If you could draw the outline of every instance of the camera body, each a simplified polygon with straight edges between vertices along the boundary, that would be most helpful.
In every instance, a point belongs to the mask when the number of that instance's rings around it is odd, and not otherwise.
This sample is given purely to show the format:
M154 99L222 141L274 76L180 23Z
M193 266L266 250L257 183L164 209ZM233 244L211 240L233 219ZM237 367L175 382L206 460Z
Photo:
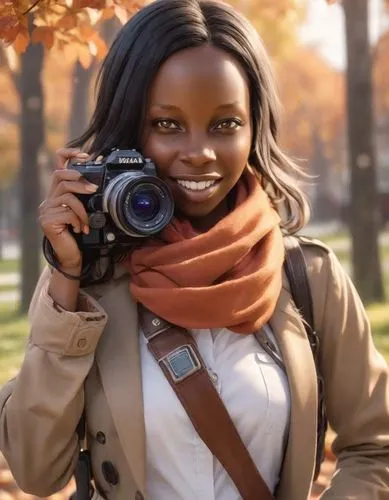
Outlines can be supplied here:
M157 177L156 167L152 161L144 158L137 150L127 150L113 149L102 161L70 162L68 168L78 171L88 181L98 186L97 193L76 195L82 202L88 215L90 232L86 235L82 233L74 235L81 249L103 249L118 246L128 247L140 238L150 237L159 233L170 221L174 212L174 203L169 186Z

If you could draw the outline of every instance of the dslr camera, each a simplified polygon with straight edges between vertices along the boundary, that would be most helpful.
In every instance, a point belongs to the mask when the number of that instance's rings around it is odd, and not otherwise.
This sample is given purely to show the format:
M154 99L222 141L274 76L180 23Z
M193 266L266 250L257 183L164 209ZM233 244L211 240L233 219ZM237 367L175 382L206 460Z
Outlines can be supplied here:
M88 215L90 230L89 234L74 234L80 248L84 250L109 248L113 246L129 246L134 243L135 239L153 236L160 232L171 220L174 210L174 203L169 186L157 177L156 168L151 159L145 159L137 150L127 150L113 149L102 161L70 162L68 168L73 169L81 173L85 179L98 186L96 193L89 195L76 195L82 202Z

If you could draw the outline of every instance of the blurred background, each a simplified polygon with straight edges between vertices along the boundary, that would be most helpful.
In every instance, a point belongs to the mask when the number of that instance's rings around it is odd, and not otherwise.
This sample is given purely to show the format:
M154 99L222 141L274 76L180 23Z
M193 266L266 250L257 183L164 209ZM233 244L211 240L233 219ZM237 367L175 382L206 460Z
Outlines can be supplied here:
M389 353L389 226L389 2L385 0L229 0L251 20L262 37L272 59L283 107L283 118L280 139L285 151L296 159L313 178L306 188L312 207L312 219L302 234L320 238L332 247L353 279L367 308L376 345L388 361ZM23 0L2 0L0 7L0 385L15 374L20 366L27 333L26 311L42 266L41 237L37 223L37 207L44 197L51 173L55 167L55 151L83 132L93 109L95 79L103 57L119 28L136 9L148 2L131 0L59 0L55 2ZM0 458L0 500L29 497L17 489L3 459ZM330 450L315 492L316 497L324 487L332 466ZM56 497L65 498L68 491Z

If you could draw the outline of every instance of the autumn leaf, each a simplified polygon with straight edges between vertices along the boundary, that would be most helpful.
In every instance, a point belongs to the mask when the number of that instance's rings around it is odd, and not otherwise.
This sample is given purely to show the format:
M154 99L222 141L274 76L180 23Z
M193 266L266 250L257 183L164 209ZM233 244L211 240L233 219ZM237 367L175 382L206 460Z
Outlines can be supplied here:
M109 7L102 10L101 18L102 20L106 20L110 19L115 16L115 11L113 7Z
M18 33L13 43L14 48L18 54L25 52L29 43L30 39L28 32L27 31L22 31Z
M73 8L75 9L79 9L90 8L99 10L105 8L106 6L106 0L73 0Z
M85 39L87 41L92 38L95 34L95 30L89 23L83 22L85 23L80 24L79 29L80 34L84 40Z
M78 21L76 16L71 14L67 14L62 17L59 20L56 24L56 28L68 30L75 28L77 25Z
M42 27L36 27L33 32L31 38L32 42L35 43L41 42L47 49L51 49L54 43L54 35L53 28L45 26L40 26Z

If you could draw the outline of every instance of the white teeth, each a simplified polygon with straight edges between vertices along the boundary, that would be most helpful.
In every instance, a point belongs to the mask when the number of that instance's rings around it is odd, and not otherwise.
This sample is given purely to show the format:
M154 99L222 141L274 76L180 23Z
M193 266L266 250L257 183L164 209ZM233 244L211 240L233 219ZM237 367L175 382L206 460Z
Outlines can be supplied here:
M200 191L208 188L217 182L215 181L217 180L203 181L197 182L193 181L189 181L177 179L177 183L187 189L195 191L197 190Z

